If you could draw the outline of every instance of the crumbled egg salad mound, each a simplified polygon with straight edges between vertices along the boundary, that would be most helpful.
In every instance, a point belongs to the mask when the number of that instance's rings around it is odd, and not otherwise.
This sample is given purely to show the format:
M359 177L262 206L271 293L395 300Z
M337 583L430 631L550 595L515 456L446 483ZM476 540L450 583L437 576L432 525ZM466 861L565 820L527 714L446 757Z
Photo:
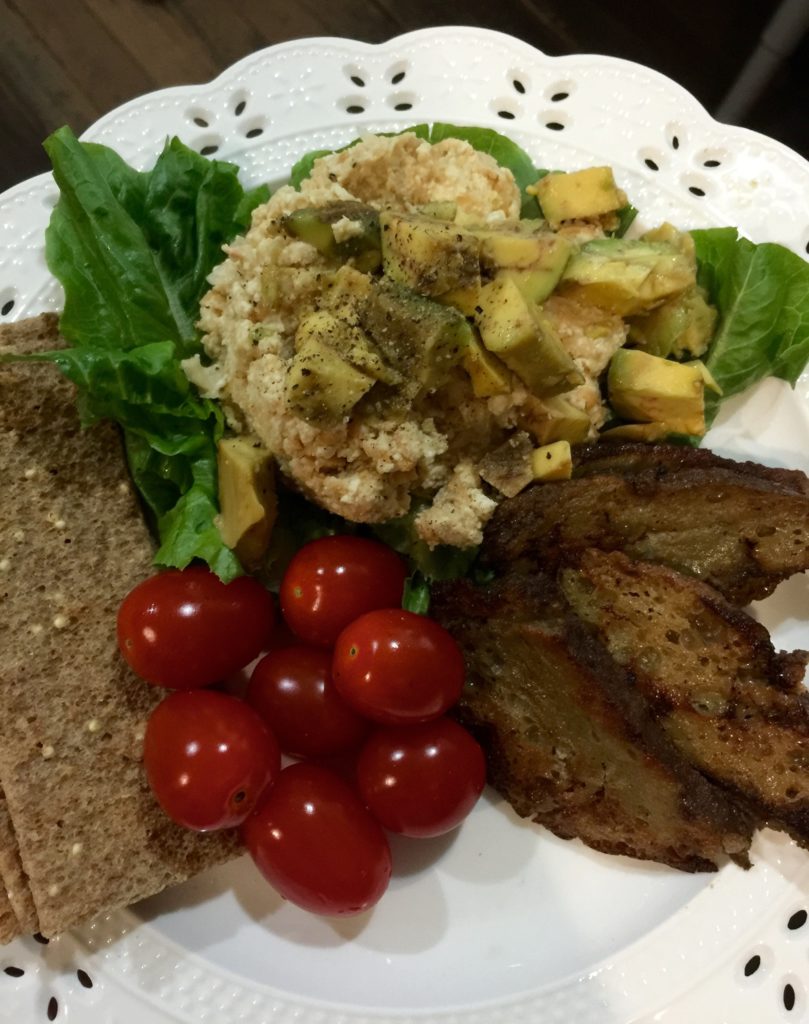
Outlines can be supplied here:
M416 531L428 545L476 546L499 496L515 494L535 478L569 473L569 444L594 438L608 417L599 382L610 363L611 408L646 431L699 433L704 379L701 366L670 362L672 336L699 356L713 328L712 311L696 287L694 255L687 238L666 227L638 242L606 237L626 202L608 167L546 176L535 185L546 220L519 220L521 196L510 171L461 140L448 139L433 145L405 133L393 138L371 137L344 151L319 159L299 191L285 186L254 212L251 229L226 248L227 259L213 271L201 311L205 365L197 357L183 364L187 375L207 396L221 399L233 430L272 454L284 475L311 500L351 521L376 524L406 514L417 501ZM685 375L682 380L659 382L659 364ZM619 353L653 362L639 366L617 366ZM624 349L630 331L638 348ZM681 318L673 335L670 317Z

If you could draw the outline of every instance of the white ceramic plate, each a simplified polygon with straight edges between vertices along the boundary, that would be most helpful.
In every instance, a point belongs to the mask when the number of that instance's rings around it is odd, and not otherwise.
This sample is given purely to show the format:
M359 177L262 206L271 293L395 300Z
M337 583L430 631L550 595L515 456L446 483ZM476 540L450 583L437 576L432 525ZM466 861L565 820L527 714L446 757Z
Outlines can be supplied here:
M0 975L0 1019L16 1022L70 1017L89 1022L193 1020L217 1022L324 1024L521 1024L617 1024L694 1021L745 1024L807 1019L806 962L809 945L809 856L775 834L759 836L750 873L729 866L717 875L693 876L594 853L520 821L492 794L455 836L438 841L395 845L396 871L391 891L372 913L350 921L319 919L282 904L245 859L44 946L24 939L0 951L0 967L23 969ZM777 240L805 256L809 242L809 165L789 149L751 132L719 125L683 89L653 71L617 59L589 56L551 58L509 37L467 27L416 32L377 47L339 39L301 40L262 51L237 64L210 85L171 89L138 99L103 118L84 137L110 145L138 167L150 166L167 134L239 164L245 184L282 181L295 159L309 149L341 145L363 131L387 130L433 119L495 127L521 143L541 166L568 168L608 162L642 214L641 227L668 219L682 227L734 223L755 240ZM60 291L43 264L43 233L56 194L50 176L40 176L0 196L0 319L13 320L61 305ZM808 381L795 392L772 380L726 410L707 442L723 453L809 470ZM783 647L809 646L809 587L803 577L786 583L760 610Z

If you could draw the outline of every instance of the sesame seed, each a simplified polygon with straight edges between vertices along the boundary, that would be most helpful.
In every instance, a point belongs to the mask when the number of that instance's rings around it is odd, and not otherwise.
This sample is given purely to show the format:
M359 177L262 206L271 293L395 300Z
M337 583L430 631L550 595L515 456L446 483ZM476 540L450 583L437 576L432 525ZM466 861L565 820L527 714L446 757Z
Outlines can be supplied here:
M68 625L69 619L64 615L60 614L55 616L53 620L53 626L58 629L63 629Z
M77 842L72 845L71 852L71 856L78 856L82 852L83 846L81 842Z
M101 722L95 718L87 722L87 728L89 732L94 733L99 731L101 727Z
M34 623L29 626L29 630L32 635L36 635L40 634L43 630L43 626L38 623Z
M43 747L41 752L43 759L49 759L53 757L55 753L55 748L51 745L47 745Z
M10 567L10 560L7 558L3 558L5 559L0 560L0 571L7 571Z
M24 477L29 480L33 478L36 474L36 468L27 468L24 472Z
M118 486L119 493L124 494L129 493L129 485L125 482L121 482Z
M65 520L61 519L57 519L54 523L54 527L57 529L64 529L66 525Z
M60 890L60 885L54 884L48 887L48 895L51 897L55 897L59 894Z
M13 539L17 542L21 542L25 540L25 535L23 530L16 530L12 535Z

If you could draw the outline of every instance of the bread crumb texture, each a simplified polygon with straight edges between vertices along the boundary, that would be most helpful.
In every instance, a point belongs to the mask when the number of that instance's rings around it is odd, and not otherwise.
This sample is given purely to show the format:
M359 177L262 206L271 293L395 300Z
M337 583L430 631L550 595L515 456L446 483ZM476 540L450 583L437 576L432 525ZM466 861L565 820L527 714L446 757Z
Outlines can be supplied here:
M353 199L381 208L410 212L427 203L453 201L465 219L490 224L519 218L520 195L511 173L461 140L447 139L433 146L408 133L392 138L370 137L342 153L319 159L299 192L285 186L254 213L250 231L226 248L227 259L211 273L211 289L202 302L200 325L209 366L196 358L185 363L186 374L206 395L223 400L232 427L256 434L274 455L283 471L308 498L354 522L382 522L409 512L414 495L429 506L417 517L417 531L430 546L440 543L466 547L481 543L482 528L495 506L482 492L477 466L484 455L508 437L522 418L534 416L537 400L513 377L509 393L491 399L475 398L467 374L457 367L444 385L416 399L405 418L374 411L327 426L309 423L289 408L283 387L298 324L319 306L332 268L311 245L283 233L280 218L297 209ZM552 312L566 347L587 349L582 364L587 382L569 397L587 411L596 429L604 418L595 378L625 338L620 319L593 349L591 324L570 315L575 306L560 304ZM352 229L341 224L340 234Z

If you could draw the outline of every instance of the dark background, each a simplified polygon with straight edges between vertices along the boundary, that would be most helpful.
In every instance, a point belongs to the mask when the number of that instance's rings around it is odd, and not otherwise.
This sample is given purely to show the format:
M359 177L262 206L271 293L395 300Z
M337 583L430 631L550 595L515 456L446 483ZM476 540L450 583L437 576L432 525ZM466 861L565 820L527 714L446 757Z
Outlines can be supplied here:
M0 190L48 168L40 141L57 126L68 122L78 134L110 108L154 88L207 81L239 58L263 46L302 36L341 35L377 43L405 31L437 25L461 23L489 27L512 34L552 55L579 52L605 53L648 64L682 83L713 113L758 42L762 31L778 4L769 0L466 0L296 0L288 3L271 0L0 0ZM805 38L740 122L779 139L809 157L809 40Z

